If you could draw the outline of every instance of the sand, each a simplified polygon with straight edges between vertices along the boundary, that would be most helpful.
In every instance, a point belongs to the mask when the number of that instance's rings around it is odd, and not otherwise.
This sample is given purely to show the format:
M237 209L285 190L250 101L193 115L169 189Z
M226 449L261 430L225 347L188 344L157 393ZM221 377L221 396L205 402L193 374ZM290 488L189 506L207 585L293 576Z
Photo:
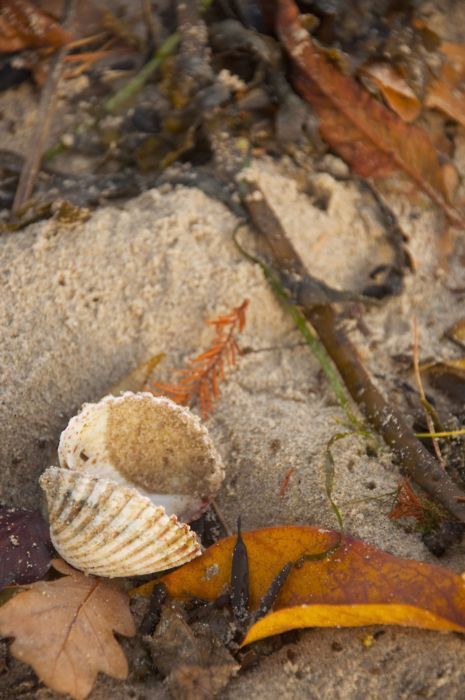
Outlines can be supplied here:
M160 380L170 379L187 358L208 346L212 331L203 322L250 298L248 321L240 342L245 352L223 386L221 396L207 425L225 462L227 477L217 500L231 528L241 513L245 529L280 523L309 523L332 528L336 524L324 493L323 456L328 439L339 430L343 416L315 360L269 290L259 269L242 258L230 241L236 220L227 208L195 189L163 186L122 205L99 208L86 223L67 226L48 220L0 239L0 273L2 277L0 324L4 331L0 351L0 501L22 507L36 507L42 503L37 479L44 467L54 463L59 433L83 401L97 400L108 387L149 355L163 351L167 356L156 372ZM459 697L463 687L465 648L459 636L383 628L359 630L314 630L296 633L294 640L231 682L224 698L288 698L436 697ZM323 211L292 177L291 163L255 162L254 173L312 273L341 288L361 289L366 282L367 262L388 254L374 206L351 182L339 181L327 173L308 173L313 190L324 188L327 205ZM404 294L364 313L365 336L353 319L347 322L381 388L394 390L400 374L392 355L411 352L411 316L417 315L422 342L422 356L457 353L441 336L445 328L461 316L461 306L437 274L436 241L440 217L422 196L412 205L393 197L401 221L410 235L409 245L416 262L416 273L407 277ZM400 472L382 445L377 456L368 456L364 441L356 435L335 446L336 474L335 496L349 532L397 555L434 562L416 533L387 517ZM125 697L163 697L166 691L154 679L137 680L137 663L126 684L101 678L90 698ZM447 280L448 286L463 286L463 272L459 262L464 246L459 237ZM445 562L459 572L465 568L464 549L456 546ZM293 472L286 493L280 496L280 484L291 468ZM243 241L252 246L251 233L243 232ZM2 675L0 685L8 682L8 674Z

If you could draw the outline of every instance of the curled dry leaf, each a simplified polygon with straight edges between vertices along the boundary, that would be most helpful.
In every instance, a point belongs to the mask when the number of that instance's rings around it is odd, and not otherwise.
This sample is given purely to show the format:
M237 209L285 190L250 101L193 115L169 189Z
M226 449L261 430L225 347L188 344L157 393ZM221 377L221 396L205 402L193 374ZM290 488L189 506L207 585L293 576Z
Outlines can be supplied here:
M426 132L417 127L406 124L395 114L375 99L352 78L339 72L318 49L302 25L297 7L292 0L277 0L275 19L278 34L284 47L289 54L294 68L294 83L299 93L312 107L319 119L319 129L322 137L352 168L359 176L380 178L397 171L403 172L444 211L452 222L463 225L463 214L450 204L447 183L445 179L440 157Z
M281 588L272 612L257 620L248 630L242 645L292 629L311 626L332 627L354 627L372 624L393 624L445 631L465 631L465 583L461 576L439 567L395 557L349 536L309 526L283 526L250 531L242 535L247 548L249 561L249 598L251 610L255 611L278 573L290 561L295 563ZM231 561L236 538L231 536L210 547L204 555L162 579L170 596L183 599L198 597L212 602L228 587L231 574ZM154 584L149 583L134 592L148 595ZM318 560L318 554L333 549L332 553Z
M54 560L53 565L65 577L52 581L41 581L33 584L24 592L19 593L0 608L0 635L16 638L11 646L11 653L18 659L29 664L44 683L57 692L68 693L78 700L85 698L91 690L98 672L103 672L116 678L123 679L127 677L128 669L126 658L114 636L114 632L127 636L135 635L135 627L129 608L128 597L116 584L77 572L60 560Z
M0 589L11 584L26 584L43 578L49 567L53 548L50 540L49 529L39 512L13 508L2 508L0 510Z

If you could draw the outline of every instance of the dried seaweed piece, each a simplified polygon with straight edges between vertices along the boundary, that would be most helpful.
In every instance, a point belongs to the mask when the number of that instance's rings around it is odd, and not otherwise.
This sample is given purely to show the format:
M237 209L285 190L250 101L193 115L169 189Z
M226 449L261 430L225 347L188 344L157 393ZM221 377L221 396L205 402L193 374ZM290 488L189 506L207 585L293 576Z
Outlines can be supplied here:
M247 624L249 616L249 569L247 549L241 535L241 522L239 517L238 522L238 530L236 543L233 552L231 570L231 606L234 618L240 629L244 629Z
M212 347L190 360L190 367L180 371L181 380L176 384L170 384L155 382L149 383L145 389L154 393L161 393L166 394L177 403L186 404L196 398L199 400L203 416L206 420L212 409L213 401L219 398L219 383L223 379L226 366L231 367L235 365L237 356L240 352L235 333L243 331L246 321L246 310L250 300L244 300L244 302L227 314L206 322L215 328L215 335Z
M191 626L187 623L182 608L177 601L170 601L162 606L161 619L152 637L147 639L155 667L166 677L165 682L172 697L178 700L208 700L214 697L224 689L232 676L239 670L239 666L226 648L205 624L195 623Z
M42 158L44 146L52 123L58 96L58 86L61 78L64 60L68 49L66 43L62 42L59 49L52 59L45 86L42 92L36 124L30 142L30 147L19 180L18 187L16 191L12 211L14 217L31 196ZM76 0L66 0L64 4L64 16L68 27L74 18Z

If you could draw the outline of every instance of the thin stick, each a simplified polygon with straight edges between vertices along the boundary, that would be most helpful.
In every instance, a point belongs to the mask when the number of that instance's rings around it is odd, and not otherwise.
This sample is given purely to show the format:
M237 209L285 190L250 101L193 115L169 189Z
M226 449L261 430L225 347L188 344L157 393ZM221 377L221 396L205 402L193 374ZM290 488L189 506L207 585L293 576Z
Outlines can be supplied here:
M55 108L58 94L57 89L62 73L65 57L69 49L68 45L60 48L51 59L47 79L41 95L36 124L29 144L28 153L23 166L15 196L12 209L12 216L13 220L21 208L29 199L32 193L40 167L46 141L55 112ZM74 17L76 0L66 0L63 15L65 22L65 26L69 26Z
M432 434L435 429L434 423L428 409L429 403L426 398L422 381L419 365L419 349L418 332L416 318L413 316L412 325L413 340L412 357L414 373L421 402L424 412L429 433ZM445 470L445 463L442 456L437 438L432 438L433 447L437 458L442 468Z

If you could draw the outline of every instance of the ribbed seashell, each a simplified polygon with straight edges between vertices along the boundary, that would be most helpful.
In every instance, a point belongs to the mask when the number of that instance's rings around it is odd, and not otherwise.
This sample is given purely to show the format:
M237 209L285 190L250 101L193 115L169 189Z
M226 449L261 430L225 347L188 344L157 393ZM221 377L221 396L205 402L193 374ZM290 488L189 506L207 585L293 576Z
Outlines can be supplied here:
M71 470L54 467L49 467L40 478L40 484L46 493L48 507L52 541L56 549L66 561L76 568L90 574L112 577L140 575L164 570L186 563L200 554L201 549L195 533L185 524L179 523L175 515L168 516L162 506L156 506L147 498L139 494L136 489L120 485L105 479Z
M46 494L52 542L63 558L76 568L95 575L121 577L157 572L185 563L202 553L196 536L185 523L201 514L220 485L224 475L223 465L206 429L191 412L168 399L145 393L135 394L128 392L119 397L108 396L95 404L85 404L79 414L72 418L60 439L59 450L60 467L49 467L40 478L40 484Z
M205 427L190 410L164 397L154 397L151 393L126 393L118 397L108 396L95 404L84 404L80 413L71 419L60 440L58 453L61 466L112 480L120 484L136 487L139 493L148 497L155 504L164 506L168 514L175 514L185 523L199 516L206 508L211 498L218 490L224 477L224 470L221 459L214 446Z

